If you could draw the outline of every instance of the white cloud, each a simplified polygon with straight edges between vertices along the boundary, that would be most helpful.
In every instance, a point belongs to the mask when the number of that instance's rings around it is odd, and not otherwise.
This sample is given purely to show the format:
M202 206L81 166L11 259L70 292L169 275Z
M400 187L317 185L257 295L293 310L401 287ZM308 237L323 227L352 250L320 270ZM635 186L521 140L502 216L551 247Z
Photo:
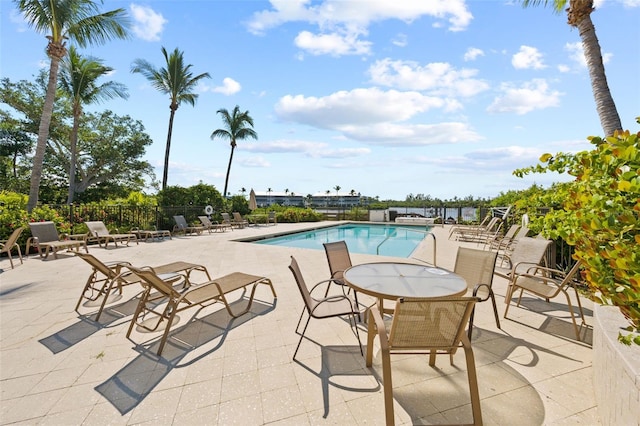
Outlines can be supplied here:
M476 59L480 56L485 56L484 51L478 48L477 48L472 47L468 48L464 55L464 61L472 61Z
M326 54L334 56L351 55L362 55L370 53L371 43L366 41L358 40L356 33L343 35L337 33L313 34L308 31L303 31L298 34L294 41L295 45L301 49L308 51L311 55L324 55Z
M450 144L468 142L476 142L484 139L469 127L468 123L448 122L433 124L398 124L389 122L376 124L369 126L352 126L343 128L344 133L352 139L373 145L399 147L422 146L442 144Z
M290 140L278 140L269 142L263 142L255 144L245 144L238 148L244 151L257 152L269 154L278 154L293 153L302 154L311 158L351 158L370 154L371 150L365 147L357 148L331 148L328 143L321 142L317 142Z
M402 89L428 91L432 94L437 95L470 97L488 89L489 85L485 81L473 78L477 75L478 71L474 69L456 69L448 63L432 63L422 66L412 61L395 61L388 58L377 61L371 65L368 72L371 76L371 81L375 84Z
M586 68L587 64L582 44L581 42L575 42L573 43L566 43L564 48L568 53L569 57L578 67L582 68ZM602 53L603 64L607 64L613 56L611 53Z
M406 34L405 34L399 33L401 34L397 34L391 42L396 46L400 47L404 47L407 46L408 42Z
M318 27L318 36L309 31L301 31L296 38L296 45L301 48L310 49L313 54L326 54L337 55L349 45L348 54L369 54L371 44L358 38L368 33L368 28L372 23L393 19L410 23L425 15L435 18L437 23L446 19L449 31L460 31L465 30L473 18L463 0L433 0L429 1L399 0L390 1L386 0L351 1L335 0L323 0L318 3L307 0L271 0L271 9L254 13L247 25L249 31L259 36L272 28L291 22L302 22ZM333 51L330 47L339 48Z
M562 73L566 73L571 71L570 67L564 64L559 64L557 67L558 71Z
M268 161L261 157L250 157L246 158L242 158L237 161L241 164L241 165L245 167L260 168L267 168L271 166L271 165Z
M447 169L458 170L468 172L468 170L481 171L511 171L516 168L530 166L538 163L539 157L544 153L544 149L519 146L507 146L498 148L482 149L468 152L460 156L447 156L443 157L423 156L419 156L407 160L413 162L425 164L437 165Z
M640 0L623 0L623 6L629 8L640 7Z
M512 65L517 69L541 69L546 68L546 65L544 64L542 59L543 55L539 52L537 48L532 47L524 45L522 45L518 53L514 54L512 58Z
M551 91L545 79L535 79L525 83L520 87L516 87L511 84L506 83L501 86L502 95L495 98L493 102L486 110L491 113L514 113L522 115L538 109L543 109L559 106L560 100L561 92L557 91Z
M156 12L151 7L132 4L131 3L130 8L131 15L133 19L133 24L132 29L135 35L140 38L147 41L159 41L164 27L168 22L161 14Z
M236 81L231 78L227 77L223 79L223 85L213 88L213 92L221 93L227 96L237 93L241 90L241 85Z

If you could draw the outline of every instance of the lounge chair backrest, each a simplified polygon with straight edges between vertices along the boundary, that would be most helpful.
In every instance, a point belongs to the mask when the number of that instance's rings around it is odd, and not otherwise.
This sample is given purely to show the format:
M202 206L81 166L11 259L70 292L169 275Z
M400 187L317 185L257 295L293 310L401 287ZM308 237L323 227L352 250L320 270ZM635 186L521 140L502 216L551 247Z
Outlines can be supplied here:
M323 243L332 278L342 281L344 271L352 266L352 264L347 246L345 241L336 241L338 242Z
M180 294L171 286L171 284L164 281L150 268L146 267L141 268L130 266L129 269L135 274L143 281L145 282L155 290L163 294L164 296L175 300L176 299L180 298Z
M221 213L224 223L228 223L227 224L231 223L231 221L230 217L228 213L223 212Z
M76 255L80 257L84 260L95 269L104 275L109 278L113 278L116 277L115 270L110 268L101 261L94 256L88 253L84 253L78 252Z
M245 221L244 220L242 216L241 216L239 212L233 212L233 215L234 219L237 223L241 223Z
M389 333L389 340L390 350L415 350L436 348L441 349L452 349L458 347L462 338L465 334L465 329L477 298L470 297L447 297L445 298L402 298L397 301Z
M492 284L498 251L494 251L474 249L465 247L459 247L457 253L454 271L458 275L462 276L465 280L469 291L473 291L474 287L479 284L484 284L490 289Z
M188 228L188 225L184 216L180 215L175 215L177 216L173 216L174 220L175 221L178 228L182 230Z
M56 241L59 241L59 236L56 228L54 222L50 221L43 222L34 222L29 224L31 231L33 237L37 239L38 243L44 243Z
M0 248L0 253L7 252L11 251L13 248L17 243L17 241L24 229L23 227L17 227L12 233L6 241L6 242L1 243L4 245Z
M108 236L111 234L110 233L103 222L101 221L86 221L85 224L89 230L91 234L98 237Z
M213 225L213 224L207 216L198 216L198 217L202 224L206 227L212 227Z
M305 304L305 306L309 312L312 310L315 304L310 294L310 292L306 284L297 262L295 258L291 255L291 262L289 268L294 276L296 282Z

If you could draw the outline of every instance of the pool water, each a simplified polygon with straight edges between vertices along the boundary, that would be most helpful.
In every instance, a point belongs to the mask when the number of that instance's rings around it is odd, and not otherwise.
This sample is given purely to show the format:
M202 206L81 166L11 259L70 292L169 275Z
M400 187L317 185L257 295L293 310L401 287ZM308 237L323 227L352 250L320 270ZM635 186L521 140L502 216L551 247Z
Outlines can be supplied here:
M373 254L408 258L428 233L428 228L406 226L367 224L345 224L331 227L322 228L255 241L258 244L274 245L286 247L292 247L324 250L323 243L345 240L350 253Z

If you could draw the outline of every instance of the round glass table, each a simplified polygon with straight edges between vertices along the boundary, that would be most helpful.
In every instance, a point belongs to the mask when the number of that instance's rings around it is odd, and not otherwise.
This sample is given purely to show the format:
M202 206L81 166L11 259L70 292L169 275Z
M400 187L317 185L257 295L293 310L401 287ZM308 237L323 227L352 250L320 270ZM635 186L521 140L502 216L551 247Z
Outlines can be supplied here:
M401 297L426 298L464 295L467 290L467 284L462 277L444 269L424 265L392 262L381 262L377 263L369 263L357 265L345 270L343 277L346 283L355 290L379 299L380 306L383 299L395 300Z

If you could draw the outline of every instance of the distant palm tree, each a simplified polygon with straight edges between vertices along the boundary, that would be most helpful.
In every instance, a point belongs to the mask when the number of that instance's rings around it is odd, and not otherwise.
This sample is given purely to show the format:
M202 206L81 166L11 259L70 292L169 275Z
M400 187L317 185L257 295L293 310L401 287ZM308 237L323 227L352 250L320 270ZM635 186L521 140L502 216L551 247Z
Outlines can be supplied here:
M75 182L78 132L80 121L83 111L83 105L119 97L124 99L128 98L126 86L120 83L109 81L100 85L96 84L97 79L111 72L113 68L104 66L102 61L93 57L82 57L77 51L75 47L71 46L67 57L61 61L60 81L59 86L71 99L73 115L73 125L70 137L70 155L68 204L73 203L75 192Z
M338 193L341 188L341 186L337 185L334 187L332 188L336 191L336 195L338 195Z
M211 135L211 139L219 138L230 141L231 151L225 181L224 192L226 193L234 151L237 145L237 141L249 138L257 139L258 135L252 128L254 124L252 117L249 115L249 111L241 112L239 106L237 104L230 115L227 109L222 108L216 112L222 116L224 128L215 130Z
M124 39L128 37L126 12L121 8L100 14L99 6L102 2L87 0L14 0L19 10L23 13L25 21L39 33L45 33L48 40L46 52L50 60L49 76L42 114L39 126L38 137L33 161L27 210L31 211L38 203L40 185L45 151L49 134L49 130L56 93L59 66L60 60L67 55L66 41L70 40L75 42L81 47L94 44L102 44L114 38Z
M164 46L161 48L166 64L166 68L156 68L148 61L141 59L135 59L130 72L142 74L151 84L156 89L161 93L170 95L170 115L165 154L162 187L163 191L167 186L170 151L173 123L175 113L179 106L184 102L194 106L198 96L194 91L198 83L205 78L210 78L209 73L203 73L193 77L191 70L192 64L185 65L182 51L177 48L169 54Z
M600 45L595 32L595 27L591 19L591 14L594 10L593 0L520 0L525 7L551 4L555 13L560 13L566 9L568 17L568 24L572 27L578 28L591 81L592 89L596 105L596 109L600 119L603 130L606 136L613 135L614 131L622 129L622 125L607 82Z
M353 189L351 190L350 190L349 194L350 196L354 196L356 195L356 191Z

